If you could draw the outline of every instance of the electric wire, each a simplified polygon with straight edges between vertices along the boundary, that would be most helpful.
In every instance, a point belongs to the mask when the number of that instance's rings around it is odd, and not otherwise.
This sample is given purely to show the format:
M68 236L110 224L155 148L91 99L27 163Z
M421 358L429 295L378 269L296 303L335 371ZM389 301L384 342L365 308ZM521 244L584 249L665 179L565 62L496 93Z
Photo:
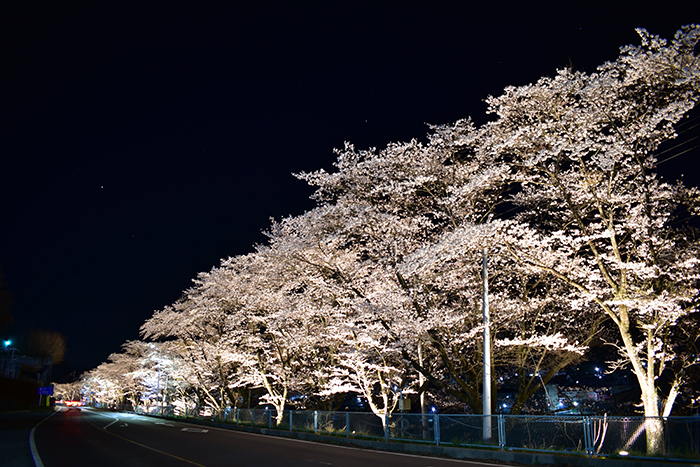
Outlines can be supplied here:
M680 152L674 155L657 162L657 165L668 161L680 156L684 154L700 147L700 145L697 145L690 148Z
M692 141L696 139L700 136L695 136L679 143L676 145L661 152L656 154L658 156L670 151L674 149L684 145L691 141Z
M692 126L686 126L697 120L700 120L700 116L696 116L680 123L676 124L676 130L678 135L684 134L700 125L700 123L693 124ZM700 134L684 140L673 146L655 154L656 158L657 157L681 147L699 138L700 138ZM700 147L700 145L696 145L692 147L679 152L663 159L657 162L658 165L676 158L691 151Z

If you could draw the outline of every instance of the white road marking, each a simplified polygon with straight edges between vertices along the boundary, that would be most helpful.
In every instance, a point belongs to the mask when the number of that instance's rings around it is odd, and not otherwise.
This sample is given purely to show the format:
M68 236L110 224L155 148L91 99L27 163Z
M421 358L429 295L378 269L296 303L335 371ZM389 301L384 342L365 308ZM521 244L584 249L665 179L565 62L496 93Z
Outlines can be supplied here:
M30 449L33 460L36 467L44 467L43 463L38 453L35 442L35 431L38 426L46 420L57 413L54 410L50 415L43 419L32 428L30 432L29 443L30 441Z
M114 420L110 423L103 427L104 430L106 430L112 425L119 421L119 418L114 418Z
M156 422L153 424L157 425L161 425L165 426L174 427L175 425L170 423L164 422Z
M206 433L210 430L206 429L192 428L182 428L181 431L188 432L193 432Z

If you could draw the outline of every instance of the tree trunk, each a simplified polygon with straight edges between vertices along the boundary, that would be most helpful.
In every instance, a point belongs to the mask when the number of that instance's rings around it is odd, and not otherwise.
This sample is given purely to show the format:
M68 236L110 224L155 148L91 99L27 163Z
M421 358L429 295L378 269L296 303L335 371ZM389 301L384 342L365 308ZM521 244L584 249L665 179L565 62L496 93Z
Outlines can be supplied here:
M659 413L659 400L658 393L653 381L649 382L645 381L643 385L640 381L640 385L642 392L642 399L644 407L646 439L646 443L647 455L653 455L662 454L664 451L663 437L664 433L663 421Z
M420 396L419 394L420 399L422 434L422 440L429 440L430 436L429 427L428 410L425 399L425 387L426 379L422 372L418 372L419 380ZM419 341L418 348L419 365L424 368L425 353L423 341Z
M639 383L644 411L647 455L657 455L663 453L663 422L659 415L659 398L654 371L654 354L652 345L647 345L646 368L629 331L629 320L626 307L619 306L619 319L616 323L619 329L624 346L624 353L632 365L634 373Z

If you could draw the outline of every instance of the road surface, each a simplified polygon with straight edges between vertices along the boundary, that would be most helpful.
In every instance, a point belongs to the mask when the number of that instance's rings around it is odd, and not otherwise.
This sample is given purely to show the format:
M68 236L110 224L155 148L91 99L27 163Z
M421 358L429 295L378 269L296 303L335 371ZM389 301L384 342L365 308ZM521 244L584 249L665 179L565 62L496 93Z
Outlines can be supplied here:
M15 444L11 455L0 458L0 465L49 467L72 466L131 466L280 467L451 467L489 465L491 464L416 456L359 449L235 431L129 414L96 410L87 408L77 409L60 408L52 414L17 414L17 418L8 422L6 413L0 425L7 436L19 444L21 436L26 436L28 448ZM27 451L34 462L26 463ZM33 430L33 444L29 441Z

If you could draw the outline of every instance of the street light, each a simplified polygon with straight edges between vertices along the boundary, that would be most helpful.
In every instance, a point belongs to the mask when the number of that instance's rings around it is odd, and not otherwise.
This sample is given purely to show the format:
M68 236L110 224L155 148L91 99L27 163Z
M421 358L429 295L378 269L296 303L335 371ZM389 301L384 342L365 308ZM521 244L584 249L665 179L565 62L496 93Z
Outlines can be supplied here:
M4 341L5 348L5 352L10 352L9 368L7 377L12 380L13 374L14 366L13 364L15 348L11 347L12 341L8 339ZM6 365L5 363L5 359L3 359L3 363L2 376L5 377L5 369Z

